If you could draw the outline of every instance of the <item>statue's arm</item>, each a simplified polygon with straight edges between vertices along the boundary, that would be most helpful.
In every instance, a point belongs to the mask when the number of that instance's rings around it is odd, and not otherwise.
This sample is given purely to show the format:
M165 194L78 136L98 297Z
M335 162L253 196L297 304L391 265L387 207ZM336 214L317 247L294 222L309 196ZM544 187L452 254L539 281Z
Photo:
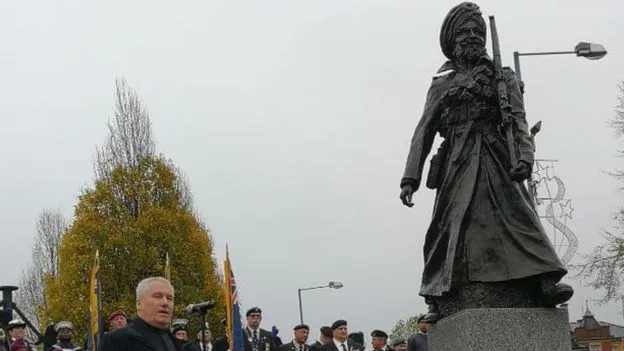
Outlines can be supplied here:
M516 145L518 156L518 160L526 162L531 168L534 161L534 154L535 150L532 138L531 138L524 108L522 93L514 72L509 68L505 67L504 71L506 79L506 84L509 101L512 110L513 120L513 133Z
M412 138L405 168L404 176L401 181L401 186L410 185L415 191L419 187L422 177L424 163L432 147L435 136L438 130L441 105L441 99L443 91L443 82L444 78L435 78L428 92L423 114L416 127Z

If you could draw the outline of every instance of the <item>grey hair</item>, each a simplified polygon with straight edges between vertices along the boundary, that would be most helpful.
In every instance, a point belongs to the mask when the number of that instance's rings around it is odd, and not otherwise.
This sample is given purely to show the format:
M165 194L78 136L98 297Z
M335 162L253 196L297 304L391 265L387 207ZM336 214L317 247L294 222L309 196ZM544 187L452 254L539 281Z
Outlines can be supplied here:
M137 285L136 292L136 300L138 301L142 299L148 293L150 285L153 282L160 282L165 284L168 285L171 290L172 293L174 293L174 289L171 283L166 278L162 277L150 277L144 279Z

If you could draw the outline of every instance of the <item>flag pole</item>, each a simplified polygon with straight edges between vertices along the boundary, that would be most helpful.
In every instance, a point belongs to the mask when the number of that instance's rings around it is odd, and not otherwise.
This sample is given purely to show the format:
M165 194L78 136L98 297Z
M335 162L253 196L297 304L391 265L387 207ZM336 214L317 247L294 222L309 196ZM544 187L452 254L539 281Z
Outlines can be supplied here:
M233 316L231 276L231 266L229 258L229 249L226 243L226 255L224 263L224 283L226 310L226 335L228 340L229 346L229 350L233 351L234 336L233 333Z

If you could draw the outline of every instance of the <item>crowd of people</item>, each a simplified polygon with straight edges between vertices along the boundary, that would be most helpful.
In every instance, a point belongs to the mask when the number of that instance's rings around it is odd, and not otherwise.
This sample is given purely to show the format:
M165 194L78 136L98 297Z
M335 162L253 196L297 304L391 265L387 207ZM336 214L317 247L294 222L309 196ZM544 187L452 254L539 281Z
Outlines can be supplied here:
M137 309L135 318L129 319L125 311L116 311L108 316L108 329L102 336L97 345L97 351L230 351L230 343L227 335L214 337L208 325L204 326L198 330L190 330L188 320L184 319L173 319L174 295L174 288L167 279L160 277L150 277L141 281L136 288ZM291 341L283 343L275 326L269 331L261 328L262 310L256 306L247 310L240 338L244 346L244 351L427 351L427 324L423 317L418 320L418 328L407 340L398 338L390 341L388 334L381 330L372 330L371 335L371 348L366 347L363 332L349 333L347 321L341 319L320 328L318 339L309 343L310 327L304 324L294 326ZM83 348L73 343L73 324L69 321L60 321L51 326L46 332L44 351L73 351L92 349L88 343ZM30 351L36 349L24 339L26 323L18 318L10 322L7 327L7 336L0 328L1 336L0 351Z

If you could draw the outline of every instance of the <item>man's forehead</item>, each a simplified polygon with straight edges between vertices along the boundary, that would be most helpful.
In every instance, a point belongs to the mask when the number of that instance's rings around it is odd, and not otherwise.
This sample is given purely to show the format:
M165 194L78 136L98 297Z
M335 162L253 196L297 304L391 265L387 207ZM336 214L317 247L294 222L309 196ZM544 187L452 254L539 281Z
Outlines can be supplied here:
M166 293L173 294L173 292L169 285L159 281L154 281L150 283L149 287L149 291L152 293Z

